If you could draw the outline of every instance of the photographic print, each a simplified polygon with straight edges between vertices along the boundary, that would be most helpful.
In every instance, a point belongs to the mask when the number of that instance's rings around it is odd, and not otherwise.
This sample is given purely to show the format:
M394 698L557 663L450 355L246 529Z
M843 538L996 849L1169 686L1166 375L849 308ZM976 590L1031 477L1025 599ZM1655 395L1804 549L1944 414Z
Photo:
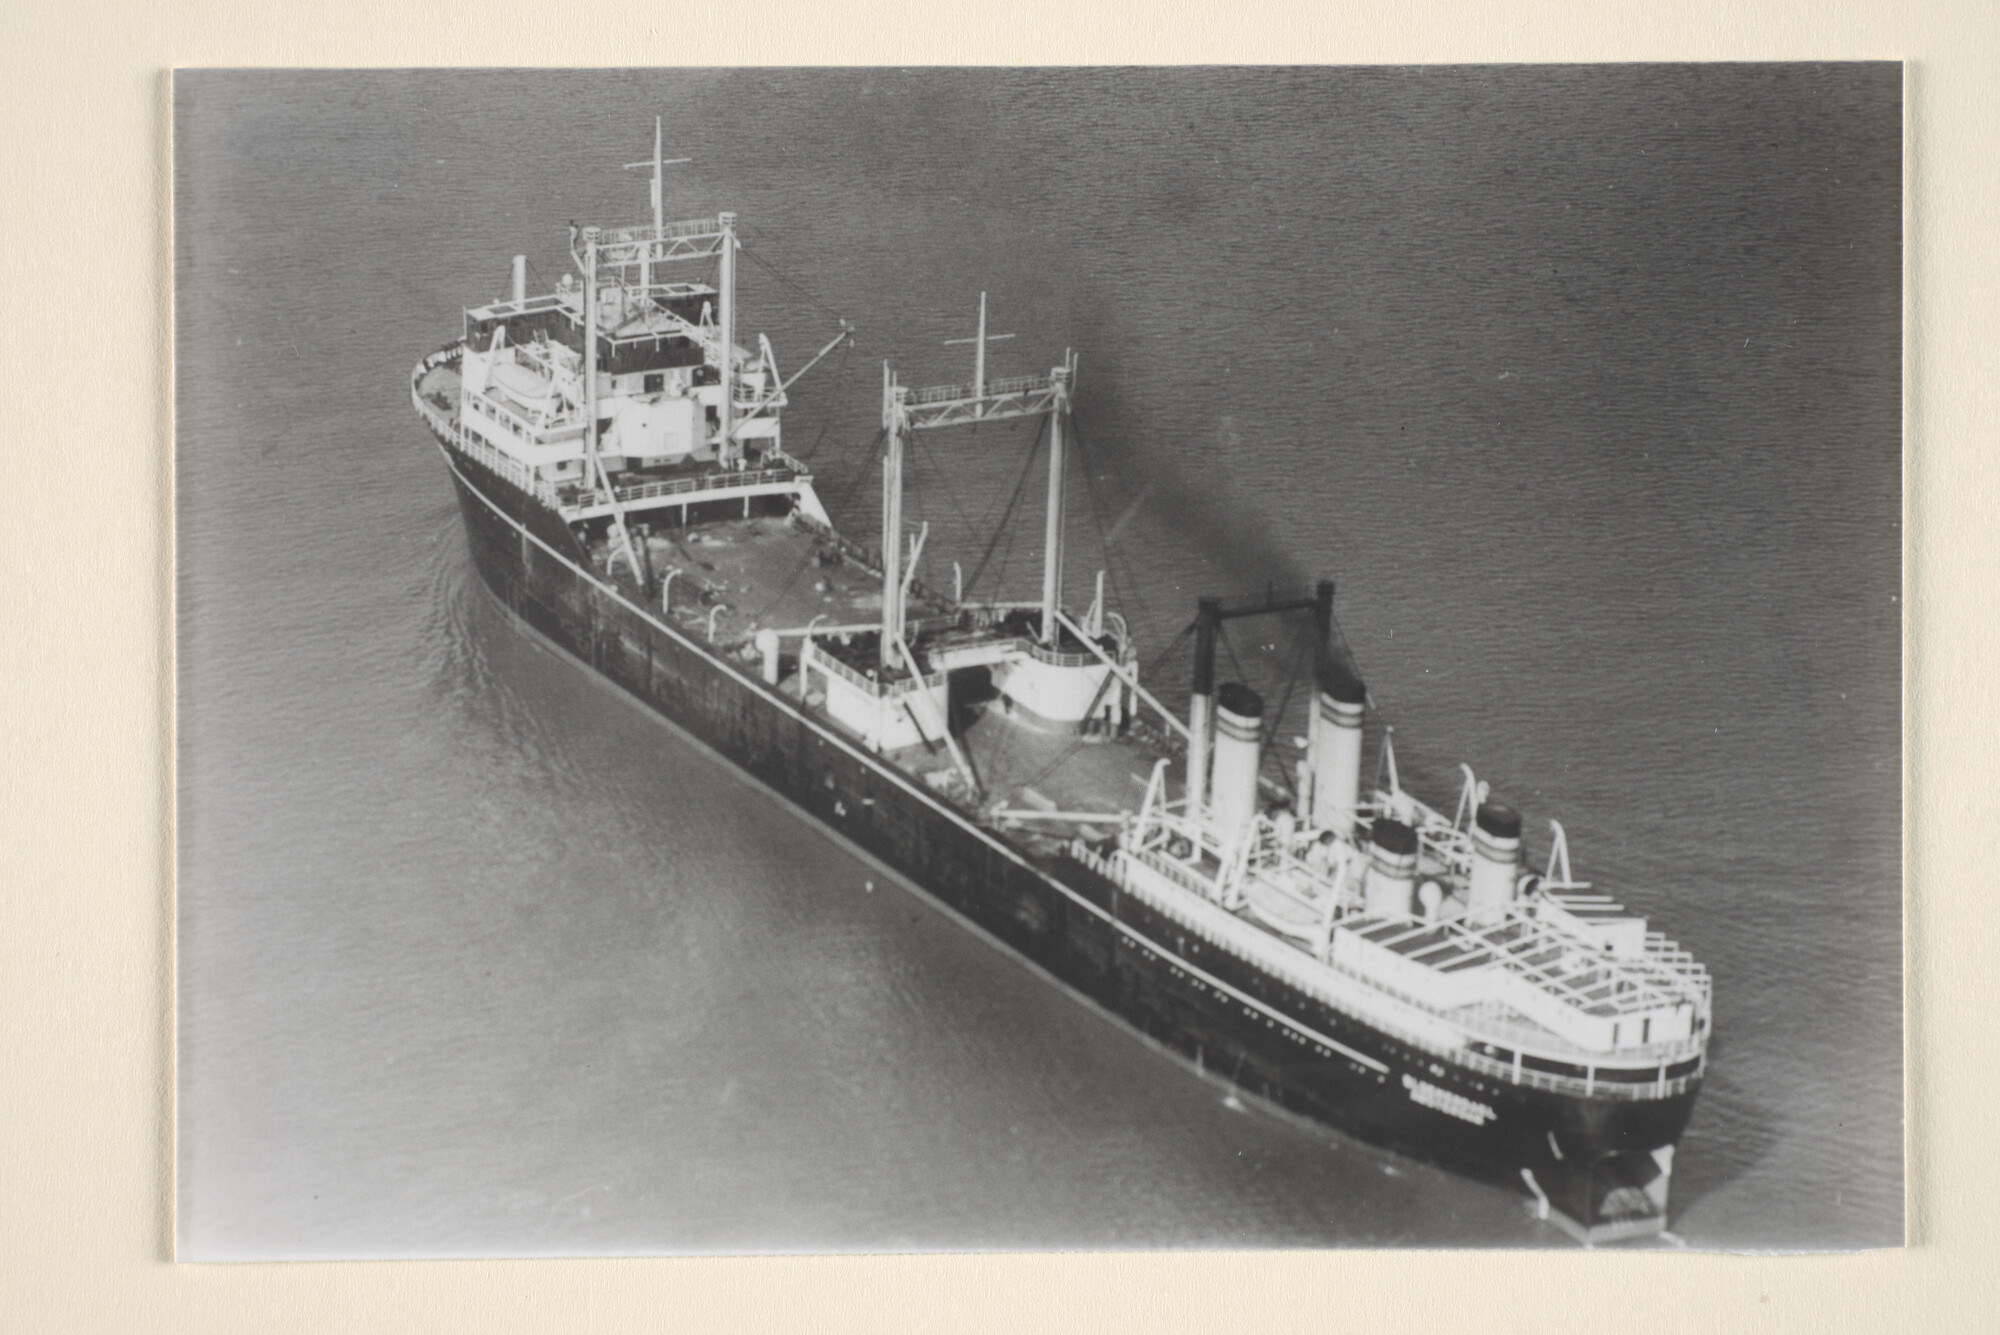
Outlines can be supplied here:
M1854 63L1340 68L178 71L174 84L178 891L177 1240L182 1259L1323 1247L1856 1249L1903 1241L1901 586L1902 68Z

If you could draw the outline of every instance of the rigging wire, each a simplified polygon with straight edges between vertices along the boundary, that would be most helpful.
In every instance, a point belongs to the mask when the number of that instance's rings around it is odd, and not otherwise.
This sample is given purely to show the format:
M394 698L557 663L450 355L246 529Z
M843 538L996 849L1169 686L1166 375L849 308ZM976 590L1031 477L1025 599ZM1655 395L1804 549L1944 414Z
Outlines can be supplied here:
M1337 614L1329 609L1330 630L1337 646L1349 666L1365 681L1365 675L1361 674L1358 662L1345 636Z
M774 595L763 604L753 616L752 620L759 623L787 596L820 550L817 542L809 545L782 585Z
M1087 743L1087 738L1079 734L1063 751L1021 786L1034 787L1059 769ZM1160 667L1192 634L1195 628L1194 622L1189 622L1176 637L1154 660L1147 672L1142 675L1142 680Z
M1225 622L1217 622L1217 637L1223 647L1236 674L1236 680L1249 685L1249 675L1240 661L1227 634ZM1260 740L1260 757L1268 758L1269 748L1266 742Z
M1134 586L1129 589L1121 574L1122 564L1116 557L1105 522L1105 513L1094 474L1093 461L1074 412L1070 418L1073 440L1077 447L1079 466L1084 478L1093 521L1098 533L1101 554L1113 598L1121 607L1130 607L1140 620L1150 620L1150 611Z
M913 456L921 454L928 471L935 474L939 485L945 493L960 521L968 531L976 531L976 527L951 484L948 472L942 467L926 442L922 432L913 430L909 435L918 447Z
M1300 676L1300 669L1311 646L1308 638L1300 637L1295 651L1278 708L1270 717L1263 742L1266 748L1272 747L1276 741L1286 716Z
M1277 710L1268 715L1261 731L1260 749L1262 761L1270 761L1278 755L1275 744L1280 733L1311 643L1309 639L1301 637L1293 654L1284 689ZM1218 625L1217 635L1239 680L1248 685L1250 676L1237 656L1223 623ZM1296 802L1298 795L1295 780L1287 767L1279 763L1280 776Z
M1008 508L1014 497L1012 493L1003 493L996 490L968 538L975 540L978 533L985 532L992 536L998 535L1003 514L1011 517ZM1004 589L1019 533L1010 526L1001 541L999 566L992 582L996 589ZM1030 437L1030 461L1023 466L1031 469L1034 437ZM976 435L977 425L973 429Z
M879 451L886 442L887 428L880 428L864 452L861 464L834 508L843 514L864 483L868 480Z
M1038 454L1046 425L1045 417L1026 455L1020 476L982 555L970 578L965 583L966 590L973 588L987 568L1003 536L1008 539L1008 557L1012 552L1012 537L1010 521L1013 512L1020 500ZM1003 572L1006 563L1003 558Z
M739 240L737 244L739 252L767 271L779 282L810 303L837 320L843 319L840 313L818 297L796 280L792 278Z
M854 342L850 339L842 349L840 358L831 375L837 386L845 387ZM833 420L833 415L829 412L824 418L819 432L810 446L797 456L801 462L810 461L826 438Z
M1194 632L1196 623L1190 620L1175 638L1153 661L1146 671L1145 676L1151 678L1170 657L1178 651Z
M841 511L852 501L862 482L866 480L878 452L886 437L886 430L878 430L875 437L863 454L862 465L834 508ZM770 612L791 591L819 549L815 543L800 559L776 594L764 603L755 616L759 620Z
M1300 637L1278 710L1271 716L1263 741L1264 754L1268 759L1278 756L1275 744L1278 738L1299 678L1299 672L1311 643L1307 638ZM1300 796L1297 779L1293 769L1280 760L1278 766L1281 779L1291 792L1294 806L1299 802Z
M995 528L994 538L998 540L998 559L989 583L996 595L1008 588L1011 577L1011 563L1017 550L1018 531L1009 525L1003 528Z
M1222 645L1236 674L1237 680L1248 684L1249 675L1239 660L1227 634L1226 622L1217 621L1217 639Z

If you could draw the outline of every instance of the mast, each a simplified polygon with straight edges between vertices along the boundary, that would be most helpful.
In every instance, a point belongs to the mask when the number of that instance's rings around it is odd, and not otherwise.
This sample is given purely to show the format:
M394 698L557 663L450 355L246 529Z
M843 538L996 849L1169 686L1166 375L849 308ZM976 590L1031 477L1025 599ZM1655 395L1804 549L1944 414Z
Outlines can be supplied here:
M903 432L904 405L909 390L895 383L885 360L884 365L884 421L887 432L887 452L884 460L882 622L879 662L885 671L901 665L899 646L903 630L901 561Z
M604 467L599 449L597 351L598 312L599 300L597 281L599 228L582 228L584 281L585 344L583 362L586 420L584 437L588 459L614 515L614 525L636 581L644 584L645 576L615 491Z
M1215 646L1222 616L1220 599L1205 597L1198 600L1196 627L1194 673L1190 698L1186 788L1186 812L1189 818L1198 822L1205 820L1209 758L1211 742Z
M737 448L732 438L735 384L734 349L735 315L735 255L737 244L734 230L736 215L731 211L718 215L722 236L720 271L721 403L719 413L719 454L724 465L733 465L737 457Z
M598 229L584 227L584 448L590 452L590 465L602 476L604 468L598 461Z
M950 339L944 341L944 346L962 345L969 342L975 344L975 373L972 398L966 402L970 420L976 422L987 417L994 405L987 403L985 370L986 358L986 346L989 341L1001 341L1013 338L1013 334L988 335L987 330L987 293L982 291L980 295L979 317L975 336L970 339Z
M1066 354L1066 364L1051 371L1055 392L1050 409L1051 441L1045 542L1041 637L1044 645L1055 645L1059 631L1057 616L1059 611L1062 579L1064 509L1064 446L1062 426L1068 400L1069 381L1074 367L1074 354Z
M976 338L975 373L974 389L976 398L983 401L985 393L985 361L987 330L987 294L982 290L980 298L978 324Z
M651 160L624 164L626 169L648 169L650 173L650 198L652 222L650 233L641 228L620 229L627 257L622 262L638 264L642 287L650 291L652 262L705 255L712 252L689 246L678 246L666 239L664 215L664 166L691 162L691 158L663 159L663 119L656 116L654 149Z
M896 418L895 401L888 391L892 382L888 373L888 359L882 362L882 433L885 439L894 429ZM882 457L882 513L878 517L882 522L882 544L888 547L888 457L885 453Z
M663 200L662 118L656 116L656 128L650 187L650 198L653 226L656 236L664 229ZM641 284L649 296L651 284L651 265L649 257L641 261Z
M1049 489L1049 513L1043 588L1041 641L1052 645L1060 631L1061 552L1063 517L1063 452L1062 423L1076 366L1074 353L1066 353L1065 364L1044 376L1004 378L989 386L985 376L985 344L1014 337L1010 334L988 334L986 324L985 295L982 291L979 323L974 338L945 340L947 344L975 343L974 384L943 385L924 389L913 400L899 387L892 404L888 369L885 363L884 426L891 430L890 449L900 462L900 431L921 431L1050 414L1054 426Z

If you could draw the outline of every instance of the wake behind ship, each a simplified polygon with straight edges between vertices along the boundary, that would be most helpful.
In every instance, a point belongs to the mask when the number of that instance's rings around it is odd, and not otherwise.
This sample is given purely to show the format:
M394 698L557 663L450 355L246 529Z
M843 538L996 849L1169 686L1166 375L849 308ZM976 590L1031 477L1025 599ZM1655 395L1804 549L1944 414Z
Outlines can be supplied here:
M1518 1187L1544 1217L1589 1243L1656 1233L1665 1226L1673 1156L1703 1076L1711 1010L1710 979L1687 953L1572 875L1565 836L1555 821L1543 871L1525 868L1522 820L1468 770L1449 815L1402 789L1387 736L1376 747L1381 783L1362 785L1367 692L1333 625L1333 585L1233 606L1203 598L1194 615L1191 702L1183 718L1141 682L1137 651L1099 576L1083 611L1064 604L1064 457L1077 358L1038 375L989 378L983 297L970 383L912 390L883 365L882 546L867 550L837 534L806 466L783 449L780 424L791 384L850 336L846 327L787 379L768 340L738 341L736 215L667 222L656 129L650 223L571 229L576 273L532 297L518 256L510 297L465 310L462 335L415 366L411 396L450 470L480 578L511 613L1073 990L1243 1091L1376 1142ZM903 452L915 433L1040 418L1049 441L1041 598L1009 603L932 590L915 577L930 528L903 515ZM1216 682L1216 645L1227 621L1249 616L1302 619L1313 656L1305 735L1278 737L1281 717L1245 682Z

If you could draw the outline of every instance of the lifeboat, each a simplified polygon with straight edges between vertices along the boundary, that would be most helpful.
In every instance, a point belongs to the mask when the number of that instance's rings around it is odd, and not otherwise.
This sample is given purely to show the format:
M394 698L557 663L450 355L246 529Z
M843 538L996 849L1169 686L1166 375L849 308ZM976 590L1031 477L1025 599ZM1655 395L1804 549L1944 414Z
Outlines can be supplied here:
M554 387L550 378L534 369L512 360L497 361L489 374L489 386L500 391L524 408L539 410L545 409Z

